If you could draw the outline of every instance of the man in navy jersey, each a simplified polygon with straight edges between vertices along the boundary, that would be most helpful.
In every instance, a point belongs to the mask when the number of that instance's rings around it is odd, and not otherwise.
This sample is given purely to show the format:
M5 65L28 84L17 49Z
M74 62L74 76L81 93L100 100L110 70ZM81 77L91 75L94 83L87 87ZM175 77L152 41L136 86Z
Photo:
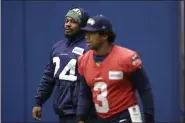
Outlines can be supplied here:
M87 21L89 17L89 15L85 10L81 8L76 7L71 9L67 12L67 13L65 17L64 30L64 34L66 38L66 39L55 43L52 48L50 55L49 62L46 66L38 88L37 93L35 97L35 105L32 112L35 120L41 120L41 112L42 106L47 100L51 95L51 94L54 90L55 93L54 104L53 106L56 113L59 116L60 122L65 123L75 123L76 119L76 113L78 96L79 86L79 74L76 67L77 63L77 58L88 50L88 49L84 40L85 39L85 35L84 31L80 30L81 27L85 26Z

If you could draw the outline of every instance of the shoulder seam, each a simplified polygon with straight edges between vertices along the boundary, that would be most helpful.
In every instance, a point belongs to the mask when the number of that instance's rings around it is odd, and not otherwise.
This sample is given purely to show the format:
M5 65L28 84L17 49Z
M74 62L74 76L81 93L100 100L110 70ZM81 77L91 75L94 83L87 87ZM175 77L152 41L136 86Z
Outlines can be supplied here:
M53 44L52 49L52 51L63 42L64 42L64 40L60 40L62 41L59 41Z

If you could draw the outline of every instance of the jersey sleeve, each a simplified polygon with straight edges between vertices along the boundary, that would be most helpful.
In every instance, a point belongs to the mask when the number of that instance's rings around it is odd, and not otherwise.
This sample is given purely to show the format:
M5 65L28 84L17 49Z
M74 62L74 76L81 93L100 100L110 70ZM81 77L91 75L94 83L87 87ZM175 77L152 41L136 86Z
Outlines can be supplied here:
M55 64L53 64L53 60L52 57L53 57L52 55L55 48L61 43L63 42L61 41L57 42L52 46L52 47L49 58L49 61L45 68L42 76L40 82L39 86L37 90L37 92L35 96L35 105L38 106L42 106L42 104L44 104L48 99L51 95L53 91L55 83L53 76L55 68Z
M51 54L53 53L50 53L50 57L49 62L46 66L44 70L43 74L41 78L39 86L37 90L37 92L35 96L35 105L38 106L42 106L42 104L44 104L48 99L51 95L54 88L54 84L55 86L53 75L55 66L52 62L52 58Z
M125 69L126 67L126 72L129 73L135 72L137 69L141 68L142 62L142 61L137 52L133 51L129 51L127 55L126 56L125 60L126 64Z
M80 76L80 90L78 95L77 110L77 117L78 121L82 120L82 121L86 120L87 117L92 113L94 112L91 112L93 108L92 94L91 91L90 87L88 86L86 81L84 77L82 76Z

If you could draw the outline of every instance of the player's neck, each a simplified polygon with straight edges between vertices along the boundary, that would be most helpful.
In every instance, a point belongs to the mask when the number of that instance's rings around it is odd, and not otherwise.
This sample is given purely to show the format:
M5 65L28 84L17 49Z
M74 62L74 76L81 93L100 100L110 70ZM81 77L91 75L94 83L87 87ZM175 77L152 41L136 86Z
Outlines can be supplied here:
M98 56L102 56L108 54L111 50L113 46L113 44L107 43L105 43L102 47L97 50L94 51L94 54Z

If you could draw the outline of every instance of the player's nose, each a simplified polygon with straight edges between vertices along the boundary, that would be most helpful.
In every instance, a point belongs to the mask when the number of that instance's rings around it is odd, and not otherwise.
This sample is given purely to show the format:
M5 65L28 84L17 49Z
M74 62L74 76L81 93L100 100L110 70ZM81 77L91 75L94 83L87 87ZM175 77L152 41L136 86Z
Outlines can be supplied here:
M65 22L65 26L67 27L71 26L71 22L69 21L67 22Z

